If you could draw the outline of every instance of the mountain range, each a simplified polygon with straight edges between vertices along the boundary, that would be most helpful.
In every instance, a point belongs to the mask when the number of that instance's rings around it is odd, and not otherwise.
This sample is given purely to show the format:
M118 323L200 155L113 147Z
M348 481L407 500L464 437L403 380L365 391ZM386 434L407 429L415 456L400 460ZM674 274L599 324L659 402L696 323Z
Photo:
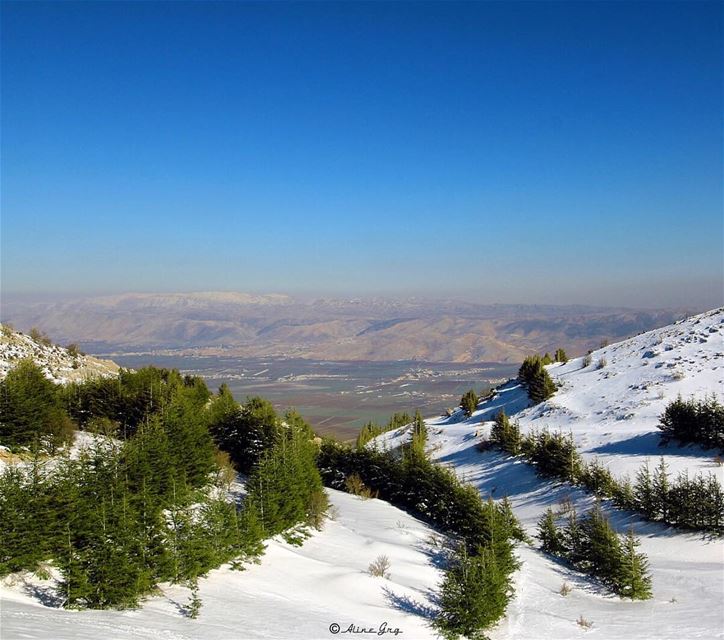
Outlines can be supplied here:
M609 340L618 340L674 322L693 310L681 309L644 310L580 306L484 304L462 300L391 299L378 297L362 298L306 298L277 294L254 294L235 292L201 292L193 293L134 293L47 301L5 295L1 319L26 332L35 325L58 342L77 342L92 352L172 351L179 354L228 355L243 357L293 357L326 360L418 360L430 362L516 362L532 352L551 351L562 345L570 354L580 354Z

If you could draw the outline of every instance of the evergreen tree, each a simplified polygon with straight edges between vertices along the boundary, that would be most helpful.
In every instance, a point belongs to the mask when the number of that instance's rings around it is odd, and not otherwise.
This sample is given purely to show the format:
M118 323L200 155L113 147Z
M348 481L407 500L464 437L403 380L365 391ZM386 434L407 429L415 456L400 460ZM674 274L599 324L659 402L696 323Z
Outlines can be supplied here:
M669 519L670 482L669 484L668 469L665 461L662 455L659 464L654 472L652 480L651 511L651 517L654 519L660 519L667 523Z
M575 509L571 509L568 515L568 522L562 533L561 539L564 547L564 557L574 566L582 566L587 557L586 542L584 533L581 524L578 519Z
M425 459L426 455L425 450L427 439L427 429L421 414L418 409L415 415L412 429L411 440L408 446L405 447L403 453L410 463Z
M649 465L647 461L637 473L634 489L634 496L636 503L637 509L644 513L646 517L652 519L656 517L654 487Z
M41 368L29 359L25 359L9 371L5 379L0 382L0 444L10 447L29 447L34 450L54 453L57 448L72 439L73 425L63 408L55 385L46 378Z
M491 430L491 440L512 455L518 455L521 451L521 437L520 430L517 424L512 424L506 414L503 409L496 415L494 424Z
M648 573L648 562L645 555L637 553L636 549L640 543L634 536L632 528L627 534L623 547L623 551L618 573L616 577L616 590L623 597L642 600L652 598L651 579Z
M561 533L556 526L555 517L552 509L548 508L545 513L540 519L538 523L538 532L537 537L541 543L541 548L544 552L556 555L563 555L564 551L564 547Z
M556 362L565 363L569 360L564 349L560 348L558 348L555 352L555 353L554 357Z
M361 429L356 440L356 449L362 449L370 440L383 433L383 428L372 422L367 422Z
M602 511L598 502L582 521L581 528L583 540L583 557L578 564L586 571L593 574L605 584L611 586L615 586L622 555L621 546L617 535Z
M543 367L541 361L541 366L537 369L535 374L528 385L528 393L531 400L535 405L546 400L554 394L556 390L555 384L548 373Z
M497 565L495 555L488 549L482 549L478 555L469 555L462 544L451 566L446 572L440 593L440 612L434 623L437 630L446 638L457 638L462 635L473 640L485 638L483 630L498 620L504 614L508 599L508 586L506 578Z
M252 496L248 496L245 501L243 507L238 516L238 524L240 536L240 548L241 554L244 559L254 561L263 554L265 548L263 543L264 533L258 508Z
M464 394L461 399L461 406L466 416L471 416L474 411L476 410L478 402L478 397L474 390L471 389Z

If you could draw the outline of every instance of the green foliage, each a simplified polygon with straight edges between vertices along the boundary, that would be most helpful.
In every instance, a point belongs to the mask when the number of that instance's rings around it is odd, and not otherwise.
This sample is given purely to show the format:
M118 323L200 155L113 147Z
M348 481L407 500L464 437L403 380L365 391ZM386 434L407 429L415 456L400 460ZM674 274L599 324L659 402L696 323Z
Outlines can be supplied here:
M659 428L662 432L662 440L665 444L672 440L676 440L683 444L695 443L707 448L715 448L724 449L724 406L717 400L717 396L713 394L699 400L683 400L680 396L669 404L660 418Z
M659 521L682 528L708 531L718 534L724 534L724 491L714 475L689 477L684 473L672 480L663 459L652 474L647 461L639 470L633 484L626 478L618 480L597 460L585 463L577 451L571 434L551 433L547 431L534 431L521 436L517 425L509 423L508 417L501 413L496 418L489 442L513 455L522 454L525 459L536 466L537 473L580 485L601 497L611 498L617 508L637 511L650 520Z
M630 529L623 543L622 556L618 569L616 580L619 594L623 597L627 597L636 600L643 600L652 598L651 579L648 573L648 561L645 555L637 552L636 549L640 543L634 536L633 529Z
M552 396L556 390L555 384L544 367L552 361L548 355L548 362L544 362L545 358L536 355L525 358L524 362L519 369L518 378L523 385L527 388L529 397L534 404L542 402Z
M315 463L317 451L310 426L293 410L279 420L268 402L256 397L240 408L225 386L212 399L203 380L152 367L133 373L124 371L118 380L95 380L58 391L28 362L13 371L3 389L4 406L13 410L3 413L3 433L15 438L40 431L46 439L47 415L63 415L63 403L87 429L98 434L92 447L82 450L78 456L57 458L44 469L37 454L33 464L7 468L0 477L0 575L37 568L40 562L52 561L62 574L60 587L66 606L80 608L133 607L161 581L193 581L224 562L254 560L264 551L263 537L293 530L295 541L306 537L301 525L321 526L328 504ZM227 458L217 450L208 427L213 427L242 462L252 465L248 496L241 508L219 496L221 487L211 486L225 475L217 466ZM125 436L120 442L104 436L117 434ZM229 425L243 429L240 433L229 431Z
M537 537L541 544L541 548L544 552L556 555L562 555L564 551L562 536L556 526L554 512L549 508L546 512L540 519L538 523L538 532Z
M247 475L261 459L263 453L275 445L282 428L280 419L270 402L260 397L251 397L241 406L233 406L225 395L214 400L214 405L218 402L220 406L216 407L212 405L209 428L218 446L228 453L238 470Z
M565 560L577 569L594 577L601 583L620 596L635 599L646 599L651 597L651 580L648 574L648 564L645 556L634 551L639 543L635 538L631 530L624 540L614 531L598 503L582 519L578 519L574 510L569 513L567 524L562 530L557 526L555 514L550 508L539 522L538 538L544 551Z
M462 396L460 405L462 408L466 416L470 416L475 410L477 406L479 399L475 391L471 389Z
M178 371L152 367L145 367L136 371L121 370L117 378L101 378L65 385L60 391L61 397L66 409L75 422L82 428L86 428L91 419L105 418L118 424L117 436L125 438L129 438L135 433L139 426L153 416L166 411L172 404L182 402L190 403L197 411L206 404L211 395L202 377L181 376Z
M509 600L510 578L498 564L495 552L488 548L481 548L478 554L470 555L463 544L455 554L450 567L446 570L439 597L440 612L434 623L435 628L445 638L455 639L462 635L472 640L485 638L483 630L491 626L503 616Z
M370 441L385 431L383 428L373 422L367 422L361 429L357 437L355 445L357 449L362 449Z
M8 373L5 379L0 382L0 444L12 448L27 447L34 451L46 451L53 453L60 446L72 440L73 424L63 409L56 386L45 377L41 369L30 359L22 361Z
M421 414L418 409L415 415L410 443L403 448L403 455L412 461L422 458L423 460L426 457L425 448L427 441L427 428Z
M356 448L363 448L369 441L382 434L387 432L408 425L414 420L407 412L396 412L389 420L385 426L379 426L373 422L369 422L364 425L360 431L357 438L356 443Z
M607 467L603 466L598 459L595 459L588 463L581 463L581 470L579 480L582 485L594 493L599 496L607 496L612 497L616 490L616 481Z
M532 463L536 465L536 471L541 475L549 477L558 477L575 483L579 480L582 470L582 461L576 449L572 434L565 435L560 432L533 431L523 436L521 442L521 449L526 458Z
M522 440L519 425L516 423L511 423L503 409L496 416L494 425L491 429L490 439L495 444L512 455L519 455L521 452L521 444Z
M511 540L525 540L524 533L514 517L509 502L482 501L476 488L462 483L452 471L431 462L423 456L404 456L400 460L388 452L369 449L356 450L329 442L322 445L318 462L325 483L335 488L344 489L354 477L370 491L377 492L381 498L414 514L460 540L462 554L447 572L441 596L441 613L437 623L438 630L449 638L464 633L470 637L482 637L482 625L488 626L501 617L512 591L510 577L517 567Z
M273 536L299 523L319 524L319 511L320 499L319 494L323 493L322 481L316 466L316 447L305 430L289 424L282 430L272 446L263 452L248 481L249 496L257 507L262 528L267 536Z
M565 363L568 362L568 357L564 349L563 348L559 348L555 351L554 358L555 362Z

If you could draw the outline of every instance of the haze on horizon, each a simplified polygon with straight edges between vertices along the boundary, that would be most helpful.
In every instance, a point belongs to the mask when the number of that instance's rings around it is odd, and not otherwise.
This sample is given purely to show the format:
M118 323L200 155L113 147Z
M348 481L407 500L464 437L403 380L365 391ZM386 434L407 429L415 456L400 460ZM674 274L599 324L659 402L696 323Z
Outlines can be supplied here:
M463 297L486 303L532 303L711 308L724 303L722 191L722 6L718 3L153 3L2 3L2 152L1 293L70 295L111 292L227 290L300 294Z

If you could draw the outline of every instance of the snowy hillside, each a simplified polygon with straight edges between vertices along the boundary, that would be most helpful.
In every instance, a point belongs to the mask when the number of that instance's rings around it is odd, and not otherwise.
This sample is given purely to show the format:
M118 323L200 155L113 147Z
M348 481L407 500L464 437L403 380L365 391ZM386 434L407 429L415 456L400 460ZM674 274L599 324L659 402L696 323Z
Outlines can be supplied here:
M4 378L10 370L16 366L21 360L29 358L42 367L47 378L58 383L80 380L100 376L113 376L117 374L119 367L112 361L100 359L78 353L74 354L67 349L58 345L46 344L34 340L28 335L13 331L3 324L0 334L0 379Z
M418 640L436 637L427 625L432 605L428 595L442 577L434 562L439 550L429 542L433 531L412 517L380 500L366 500L330 489L329 496L337 515L299 548L275 539L270 542L260 564L241 572L222 567L200 582L201 613L194 621L184 616L183 609L189 599L189 590L180 586L167 586L161 595L149 599L139 611L70 611L57 608L51 597L45 606L42 602L48 584L35 580L0 583L0 635L5 640L24 638L50 638L57 640L167 638L175 640L205 640L269 638L279 640L331 638L330 625L339 624L340 633L351 625L379 630L384 623L392 630L400 628L400 637ZM365 570L378 555L386 555L391 563L389 579L369 576Z
M428 421L428 450L434 459L449 466L484 494L499 498L509 496L515 512L530 535L535 535L537 521L546 509L570 498L581 513L594 501L589 494L568 484L540 479L529 464L500 453L478 451L474 446L501 408L519 422L523 431L548 427L553 430L571 431L582 454L589 459L597 457L617 476L635 471L647 458L655 465L663 454L672 472L688 470L690 475L712 472L723 482L723 469L712 461L716 451L705 451L697 447L658 446L658 416L676 395L700 397L709 392L724 398L724 310L718 309L592 352L591 365L583 368L583 358L548 367L552 377L564 386L548 401L530 409L526 392L514 380L502 386L494 398L481 404L472 416L465 420L461 413ZM493 639L577 638L586 632L576 622L580 615L594 624L588 632L607 639L700 638L724 637L724 541L693 533L686 533L604 505L615 528L622 532L633 526L649 559L653 583L653 600L629 602L607 594L585 577L539 552L536 545L518 548L522 565L516 577L517 593L508 610L508 617L490 634ZM411 437L405 428L379 436L377 446L394 447ZM558 593L564 581L574 588L566 597Z
M353 625L378 632L382 623L402 631L401 637L415 640L436 637L428 625L435 608L433 593L441 578L440 549L431 543L432 529L389 504L329 491L337 516L298 548L277 539L270 541L260 564L240 573L222 567L200 582L201 614L195 621L183 615L190 593L185 587L168 586L135 611L69 611L58 608L48 584L32 578L0 583L0 629L3 640L21 638L94 639L100 636L114 638L234 639L238 638L313 639L331 638L330 625L337 623L341 632ZM713 463L715 452L693 447L658 447L658 415L679 394L685 397L716 393L722 399L724 310L717 310L601 349L591 354L591 365L584 368L582 358L548 368L561 387L549 401L530 409L526 392L514 380L500 387L495 397L483 403L468 420L460 413L428 420L428 454L439 463L449 466L486 496L509 497L514 511L532 539L541 514L569 499L581 513L594 502L591 495L566 483L540 479L529 464L498 452L480 452L475 445L501 407L523 428L571 431L585 458L599 457L617 476L634 471L645 460L664 455L672 471L713 472L723 482L722 468ZM608 640L724 638L724 541L646 521L634 513L619 511L603 503L614 527L623 533L632 525L649 560L653 584L653 599L635 602L612 596L589 578L540 552L536 543L517 546L521 567L515 575L516 592L505 619L488 633L493 640L560 640L590 635ZM411 437L408 427L385 433L374 441L377 446L395 447ZM389 579L370 577L365 569L381 554L392 561ZM559 593L564 582L573 589L567 596ZM582 618L593 625L586 629L576 622Z

